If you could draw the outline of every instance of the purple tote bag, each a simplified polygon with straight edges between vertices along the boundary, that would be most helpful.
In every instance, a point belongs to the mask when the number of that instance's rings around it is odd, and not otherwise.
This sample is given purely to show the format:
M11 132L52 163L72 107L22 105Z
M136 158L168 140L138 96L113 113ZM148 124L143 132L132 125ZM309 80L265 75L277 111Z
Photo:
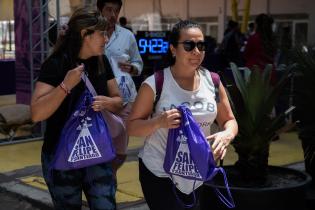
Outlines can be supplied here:
M85 74L83 74L82 79L86 83L87 89L82 94L75 108L75 110L67 121L62 131L60 139L51 167L58 170L67 170L76 169L111 161L115 156L115 152L112 143L112 139L107 125L104 120L101 112L96 112L90 107L93 102L93 97L96 93L93 87Z
M190 180L208 182L210 182L216 174L221 173L224 178L228 199L216 188L214 189L220 200L229 208L234 208L235 206L232 196L230 192L226 176L223 168L217 167L214 159L210 145L207 142L206 138L193 117L191 111L185 106L181 105L176 108L181 112L181 125L177 128L169 130L164 163L164 169L174 180L174 176L178 176ZM184 205L190 208L192 205Z

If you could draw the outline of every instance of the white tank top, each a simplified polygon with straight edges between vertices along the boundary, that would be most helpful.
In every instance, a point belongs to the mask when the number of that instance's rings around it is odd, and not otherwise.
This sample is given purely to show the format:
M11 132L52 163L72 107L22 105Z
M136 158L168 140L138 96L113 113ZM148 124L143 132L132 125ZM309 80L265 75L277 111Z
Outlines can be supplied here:
M199 70L200 82L199 87L193 91L188 91L181 88L174 79L169 67L164 70L164 81L159 101L156 105L154 117L164 111L169 110L183 104L189 107L195 119L199 124L205 136L210 135L210 128L217 115L217 107L215 99L215 88L210 73L206 70ZM169 177L169 175L164 171L163 166L166 150L168 130L169 129L161 128L145 138L144 146L140 152L139 155L146 167L155 175L159 177ZM155 79L154 74L145 80L144 83L148 84L156 95ZM203 183L195 182L195 189Z

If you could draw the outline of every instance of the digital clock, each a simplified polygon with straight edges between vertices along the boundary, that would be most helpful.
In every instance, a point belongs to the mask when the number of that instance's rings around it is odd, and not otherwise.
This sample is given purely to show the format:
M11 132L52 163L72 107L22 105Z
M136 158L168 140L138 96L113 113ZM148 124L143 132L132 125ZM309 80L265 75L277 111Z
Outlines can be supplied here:
M169 42L161 38L140 38L138 42L138 45L140 54L144 54L148 53L153 54L163 54L167 53L169 45Z
M151 55L162 54L167 54L169 46L168 36L169 32L167 31L138 31L137 34L137 38L139 51L141 55L148 55L153 54Z

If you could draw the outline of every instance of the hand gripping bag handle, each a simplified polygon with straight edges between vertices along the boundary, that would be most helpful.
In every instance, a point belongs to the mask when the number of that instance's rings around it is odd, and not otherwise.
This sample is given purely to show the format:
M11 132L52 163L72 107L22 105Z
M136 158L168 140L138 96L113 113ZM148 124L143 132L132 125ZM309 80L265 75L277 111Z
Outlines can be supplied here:
M113 141L122 141L122 139L124 139L128 138L127 134L124 132L122 131L125 131L125 126L121 118L117 116L111 112L106 110L102 110L102 113L105 120L110 130L111 136L112 134ZM84 82L86 86L93 96L95 96L97 95L96 91L90 81L86 74L82 73L81 78ZM116 146L116 152L119 151Z

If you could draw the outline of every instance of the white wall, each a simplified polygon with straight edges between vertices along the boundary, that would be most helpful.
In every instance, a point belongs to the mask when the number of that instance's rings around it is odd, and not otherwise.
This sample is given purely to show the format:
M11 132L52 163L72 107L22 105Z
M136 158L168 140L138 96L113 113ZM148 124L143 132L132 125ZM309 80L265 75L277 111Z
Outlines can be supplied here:
M190 17L218 17L219 25L219 32L222 33L223 22L222 19L222 12L224 0L160 0L163 16L176 17L183 19L187 18L187 1L189 1L189 13ZM268 13L267 2L270 1L270 14L278 15L285 14L309 14L309 33L308 35L309 43L315 43L315 2L311 0L251 0L250 15L257 15L261 13ZM121 15L125 16L130 20L140 17L146 17L145 15L153 12L153 0L124 0L125 4ZM227 0L226 12L227 16L231 16L231 0ZM239 9L242 10L245 0L239 0ZM240 17L244 11L238 11Z

